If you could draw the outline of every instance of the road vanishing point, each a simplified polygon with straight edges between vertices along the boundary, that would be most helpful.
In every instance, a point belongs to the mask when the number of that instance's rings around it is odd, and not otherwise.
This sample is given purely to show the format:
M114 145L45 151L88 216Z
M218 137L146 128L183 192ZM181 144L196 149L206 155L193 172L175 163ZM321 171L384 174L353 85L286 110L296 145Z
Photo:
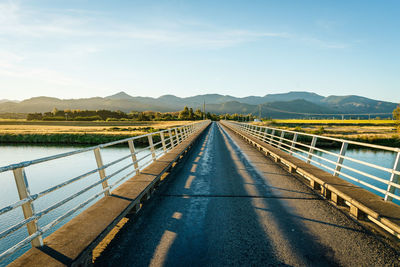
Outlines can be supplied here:
M198 139L190 151L171 172L166 180L137 214L128 216L117 234L95 259L94 266L400 266L400 256L397 242L390 238L357 221L306 186L299 177L288 172L247 143L231 130L219 123L213 122Z

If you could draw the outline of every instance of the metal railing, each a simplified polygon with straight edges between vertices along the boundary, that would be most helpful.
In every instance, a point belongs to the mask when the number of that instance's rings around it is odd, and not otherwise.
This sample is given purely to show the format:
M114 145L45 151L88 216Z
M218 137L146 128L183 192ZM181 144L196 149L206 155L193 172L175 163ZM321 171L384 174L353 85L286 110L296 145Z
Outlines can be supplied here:
M334 176L340 176L346 178L351 182L360 184L368 189L378 192L383 196L385 201L400 200L398 193L400 187L399 183L400 169L400 148L388 147L353 141L287 130L282 129L228 121L224 121L237 130L248 134L258 139L280 149L305 161L326 169L331 172ZM349 144L356 147L390 152L394 153L394 162L393 167L389 168L357 158L346 155ZM324 142L337 143L340 147L340 152L336 153L317 146L317 141ZM386 179L375 174L373 170L377 170L385 174L391 177ZM358 167L352 167L351 164L358 164ZM375 181L373 184L368 181ZM319 156L316 152L319 152ZM327 158L328 156L332 159Z
M156 160L181 143L207 123L207 121L202 121L183 126L146 134L78 150L38 159L0 167L0 173L9 172L13 172L15 182L20 200L14 203L0 209L0 217L9 212L20 207L22 208L24 219L16 223L12 226L0 232L0 240L8 236L22 227L26 226L28 232L28 236L16 244L10 247L0 254L0 262L30 243L34 247L38 247L43 245L43 234L54 228L54 226L84 207L102 195L108 196L112 190L123 181L135 175L140 173L141 169ZM31 194L26 174L25 169L30 166L72 156L93 150L95 160L97 164L97 168L69 179L63 183L53 186L35 194ZM100 179L75 193L59 201L40 211L35 211L34 206L35 201L48 194L58 190L94 174L98 174ZM102 189L52 221L46 225L39 225L38 221L40 218L99 185L102 184ZM123 144L127 144L131 153L104 165L101 153L101 149L112 146ZM110 174L106 175L106 169L131 157L130 163L117 170ZM141 147L139 151L135 147L135 143L144 138L146 139L147 147ZM108 183L110 179L125 171L130 171L111 184ZM139 152L147 152L144 156L137 158ZM160 141L154 142L156 136Z

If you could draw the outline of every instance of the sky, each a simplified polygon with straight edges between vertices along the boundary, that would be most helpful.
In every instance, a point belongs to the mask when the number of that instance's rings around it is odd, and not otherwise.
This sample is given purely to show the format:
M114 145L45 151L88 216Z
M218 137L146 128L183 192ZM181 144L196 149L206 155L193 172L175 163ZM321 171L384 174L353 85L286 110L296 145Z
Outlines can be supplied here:
M400 1L307 0L245 1L185 1L181 0L161 1L114 1L62 0L8 1L0 0L0 99L13 99L20 100L36 96L50 96L68 99L98 96L102 97L124 91L130 95L158 97L167 93L183 97L207 93L229 94L238 97L295 91L315 92L324 96L353 94L400 103Z

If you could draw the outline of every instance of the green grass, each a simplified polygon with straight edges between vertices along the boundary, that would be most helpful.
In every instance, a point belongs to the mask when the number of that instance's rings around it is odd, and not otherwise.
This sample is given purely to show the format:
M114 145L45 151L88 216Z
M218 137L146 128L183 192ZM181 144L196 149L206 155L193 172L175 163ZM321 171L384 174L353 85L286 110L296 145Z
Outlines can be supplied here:
M0 134L0 143L15 144L19 143L28 144L54 144L77 145L96 145L115 141L128 138L133 136L122 135L86 134ZM140 145L148 145L148 137L135 140L135 144ZM153 142L160 142L160 135L153 135Z

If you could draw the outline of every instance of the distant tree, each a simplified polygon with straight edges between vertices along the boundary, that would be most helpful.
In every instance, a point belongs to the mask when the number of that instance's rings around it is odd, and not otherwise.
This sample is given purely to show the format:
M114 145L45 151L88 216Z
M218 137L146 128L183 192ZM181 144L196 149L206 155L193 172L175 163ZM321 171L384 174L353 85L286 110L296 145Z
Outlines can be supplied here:
M138 114L138 120L141 121L147 121L148 119L148 118L145 113L141 112Z
M200 109L196 109L195 113L194 111L195 119L197 120L201 120L203 117L203 113Z
M29 113L27 116L27 120L42 120L43 116L42 117L42 113Z
M186 105L182 111L180 111L178 119L179 118L181 120L188 120L189 116L189 109Z
M188 119L190 120L194 120L195 118L195 116L192 108L189 109Z
M398 105L393 111L393 118L396 120L400 121L400 105Z

